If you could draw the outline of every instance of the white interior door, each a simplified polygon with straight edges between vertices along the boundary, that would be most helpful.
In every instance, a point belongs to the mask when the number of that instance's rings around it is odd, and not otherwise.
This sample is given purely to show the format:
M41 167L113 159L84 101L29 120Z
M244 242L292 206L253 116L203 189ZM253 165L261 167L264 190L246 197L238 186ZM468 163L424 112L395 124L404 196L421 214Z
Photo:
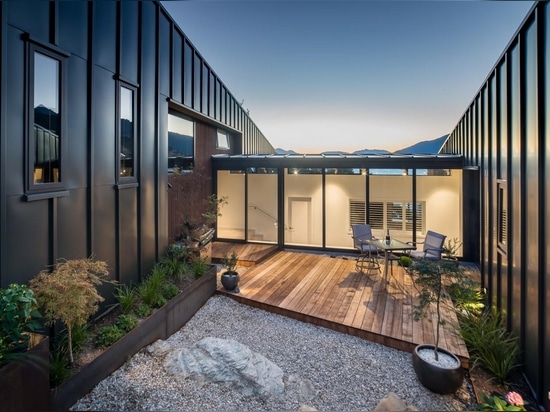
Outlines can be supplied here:
M294 198L289 198L289 215L288 238L288 243L299 244L311 244L311 198L296 197Z

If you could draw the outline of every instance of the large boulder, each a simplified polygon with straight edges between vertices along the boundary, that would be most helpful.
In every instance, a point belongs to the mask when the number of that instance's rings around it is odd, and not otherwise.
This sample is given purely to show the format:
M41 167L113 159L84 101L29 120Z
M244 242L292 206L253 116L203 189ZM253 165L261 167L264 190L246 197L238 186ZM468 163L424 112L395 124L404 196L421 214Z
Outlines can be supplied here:
M257 396L264 400L271 396L280 396L284 393L283 372L280 367L261 355L252 351L248 347L233 340L228 340L208 337L203 339L188 348L173 350L166 356L165 365L167 373L201 381L205 380L234 386L240 389L245 396Z

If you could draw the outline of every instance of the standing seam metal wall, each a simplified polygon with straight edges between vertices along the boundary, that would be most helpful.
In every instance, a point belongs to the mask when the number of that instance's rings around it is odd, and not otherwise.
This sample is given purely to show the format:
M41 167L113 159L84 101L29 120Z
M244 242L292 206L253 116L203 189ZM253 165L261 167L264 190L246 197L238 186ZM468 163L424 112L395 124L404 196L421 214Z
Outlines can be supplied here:
M481 262L483 286L487 288L491 302L505 313L508 327L520 337L524 373L536 393L537 400L546 410L550 409L550 282L550 226L549 222L550 160L549 126L550 100L550 6L547 2L539 2L533 8L488 77L481 91L452 132L442 152L456 152L457 147L468 159L467 163L480 165L482 212L480 232ZM499 245L498 236L499 214L498 191L499 185L507 191L508 196L506 220L506 245ZM489 96L488 106L480 117L472 119L471 111L486 88ZM486 134L477 127L465 127L472 121L487 123ZM462 150L470 145L474 151Z

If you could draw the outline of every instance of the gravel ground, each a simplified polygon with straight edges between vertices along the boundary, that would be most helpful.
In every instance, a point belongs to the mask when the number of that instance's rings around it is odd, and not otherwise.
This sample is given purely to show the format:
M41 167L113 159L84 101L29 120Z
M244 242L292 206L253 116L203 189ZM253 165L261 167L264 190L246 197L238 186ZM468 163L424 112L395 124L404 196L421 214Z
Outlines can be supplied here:
M224 296L213 296L185 326L166 341L174 348L187 348L206 336L235 340L264 356L279 366L284 371L285 394L280 398L262 399L240 395L239 391L220 384L178 378L164 373L163 359L151 356L146 350L140 351L110 376L98 384L94 390L74 405L71 410L127 411L132 410L191 411L242 411L289 410L350 411L370 411L390 392L394 392L407 404L424 411L463 410L476 410L475 399L470 381L466 378L461 389L455 395L437 395L424 388L417 380L411 364L411 354L358 338L246 306Z

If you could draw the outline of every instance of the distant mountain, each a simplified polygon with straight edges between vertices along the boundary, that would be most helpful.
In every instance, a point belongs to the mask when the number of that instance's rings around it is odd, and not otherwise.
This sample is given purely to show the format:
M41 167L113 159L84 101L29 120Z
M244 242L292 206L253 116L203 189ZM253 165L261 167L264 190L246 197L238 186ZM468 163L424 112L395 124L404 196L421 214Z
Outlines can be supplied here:
M362 155L389 155L393 153L383 149L363 149L361 150L360 150L353 152L353 154Z
M420 142L408 147L399 150L394 152L396 154L437 154L446 140L449 135L445 135L433 140L425 141Z
M288 154L299 154L293 150L287 150L280 148L276 148L275 150L275 154L283 155Z

